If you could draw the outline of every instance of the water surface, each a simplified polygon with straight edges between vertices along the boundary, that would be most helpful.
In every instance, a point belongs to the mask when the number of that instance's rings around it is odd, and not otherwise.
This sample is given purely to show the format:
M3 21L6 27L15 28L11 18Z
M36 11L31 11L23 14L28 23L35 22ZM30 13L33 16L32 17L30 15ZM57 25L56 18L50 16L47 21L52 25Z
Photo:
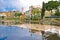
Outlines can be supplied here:
M19 27L15 26L5 26L1 25L0 28L0 39L3 39L5 37L7 38L4 40L42 40L42 36L40 35L39 35L29 32L30 29L25 28L23 29Z

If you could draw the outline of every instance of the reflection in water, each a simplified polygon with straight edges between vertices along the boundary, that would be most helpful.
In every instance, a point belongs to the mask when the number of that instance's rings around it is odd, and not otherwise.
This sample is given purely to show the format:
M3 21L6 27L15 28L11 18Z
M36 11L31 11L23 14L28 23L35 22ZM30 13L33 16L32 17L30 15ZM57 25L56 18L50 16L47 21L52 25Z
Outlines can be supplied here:
M49 31L48 33L44 33L44 31L35 30L35 29L27 29L27 28L21 28L16 26L0 26L0 38L4 40L5 38L4 37L7 37L7 39L6 40L42 40L42 39L48 38L47 40L52 40L52 38L54 38L56 36L57 40L60 40L60 38L55 35L53 36L53 34L50 33ZM14 25L15 24L15 25L18 24L18 23L14 23L15 21L2 21L2 22L0 22L0 24L2 24L2 25ZM36 24L34 24L34 27ZM56 40L56 39L53 39L53 40ZM20 24L20 23L19 23ZM39 26L40 26L40 25ZM54 30L54 29L53 30ZM55 31L54 31L55 32ZM52 36L51 36L52 35Z
M24 30L23 26L21 29Z
M38 40L40 37L41 39L42 40L42 36L41 31L33 29L32 29L28 32L31 32L31 36L35 38L34 39L34 40ZM36 39L35 37L36 35ZM35 36L33 36L33 35L34 35Z
M41 39L42 38L42 40L60 40L60 38L59 35L57 33L53 33L48 31L48 32L45 32L45 31L39 31L39 30L32 29L30 31L31 32L31 36L33 36L33 34L42 35ZM36 39L37 40L39 37ZM33 33L33 34L32 34ZM35 38L34 39L35 39Z
M36 40L34 39L38 40L42 40L42 36L40 35L39 35L29 32L29 29L25 28L23 30L19 27L15 26L10 27L8 26L0 26L0 38L6 37L8 38L4 40ZM31 35L32 33L32 37Z
M21 20L0 20L0 25L14 25L21 24L20 21Z
M30 32L34 33L39 32L39 30L31 29Z

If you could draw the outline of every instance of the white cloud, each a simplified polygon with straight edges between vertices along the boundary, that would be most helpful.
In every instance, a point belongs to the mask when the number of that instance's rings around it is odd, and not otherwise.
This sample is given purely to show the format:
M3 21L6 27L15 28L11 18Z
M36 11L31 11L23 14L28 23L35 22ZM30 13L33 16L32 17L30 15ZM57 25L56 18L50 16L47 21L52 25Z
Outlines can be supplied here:
M42 3L43 1L47 2L49 0L0 0L0 6L1 10L9 11L8 10L10 9L6 10L6 8L14 8L11 10L20 10L21 12L21 8L24 7L24 10L28 10L29 8L29 6L34 5L41 5L42 7Z
M34 5L41 5L42 7L42 2L45 1L43 2L48 2L50 0L20 0L21 3L23 7L27 10L29 7L29 6Z

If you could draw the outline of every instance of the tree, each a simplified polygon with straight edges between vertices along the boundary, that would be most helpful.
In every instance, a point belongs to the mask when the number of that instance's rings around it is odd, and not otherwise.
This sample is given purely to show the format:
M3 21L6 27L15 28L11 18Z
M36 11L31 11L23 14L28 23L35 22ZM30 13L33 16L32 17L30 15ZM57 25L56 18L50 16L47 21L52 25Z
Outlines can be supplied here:
M52 11L53 9L57 9L57 8L60 4L60 2L56 1L50 1L47 3L45 3L45 6L46 10L51 11L51 17L52 15Z
M41 12L40 8L36 8L32 7L31 10L32 15L38 14L41 13Z
M58 9L55 14L55 16L60 16L60 14L59 9Z
M38 7L35 8L33 5L31 8L31 14L32 12L31 17L32 20L36 20L40 19L41 11L42 10Z
M15 15L15 17L19 17L23 14L20 12L16 12Z
M43 2L42 10L41 14L41 18L42 20L45 14L45 3Z
M2 19L4 19L4 16L2 16Z

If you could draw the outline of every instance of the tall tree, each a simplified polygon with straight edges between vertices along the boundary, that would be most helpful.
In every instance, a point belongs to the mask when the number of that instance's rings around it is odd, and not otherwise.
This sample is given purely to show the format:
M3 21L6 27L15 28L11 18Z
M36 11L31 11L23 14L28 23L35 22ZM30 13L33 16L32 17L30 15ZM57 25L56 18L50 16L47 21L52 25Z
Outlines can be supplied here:
M42 20L45 14L45 3L43 1L42 10L41 14L41 18Z

